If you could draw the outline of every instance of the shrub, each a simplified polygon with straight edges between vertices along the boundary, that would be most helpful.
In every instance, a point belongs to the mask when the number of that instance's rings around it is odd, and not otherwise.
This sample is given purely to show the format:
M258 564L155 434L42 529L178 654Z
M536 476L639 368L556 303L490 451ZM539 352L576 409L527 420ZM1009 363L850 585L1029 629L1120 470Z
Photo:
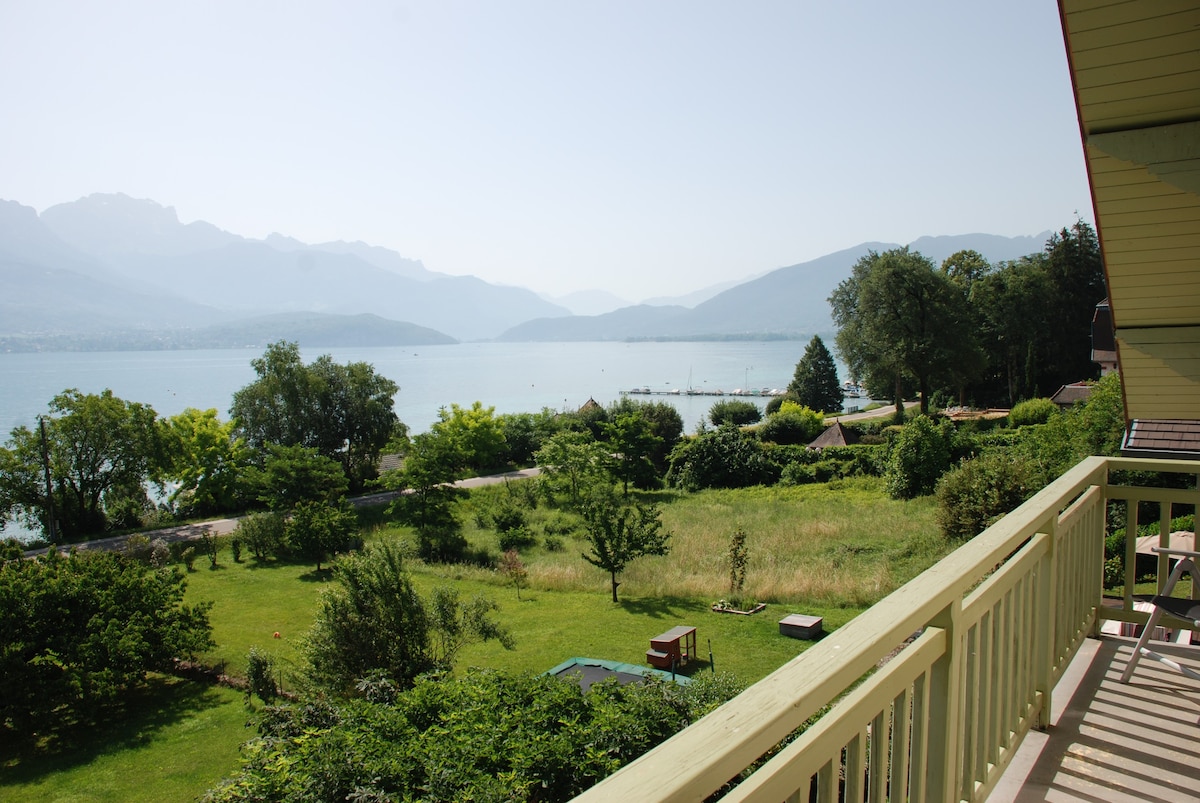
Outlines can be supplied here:
M279 693L274 674L274 659L253 645L249 651L247 664L248 698L251 693L257 696L265 703L271 705Z
M749 401L738 399L717 401L709 410L708 417L713 425L718 427L724 424L731 424L737 426L742 426L756 423L762 419L762 412L757 405Z
M521 527L504 530L499 533L499 546L502 552L506 552L530 546L536 543L536 539L532 532L526 527Z
M1010 410L1008 418L1010 426L1014 428L1022 426L1046 423L1058 410L1057 405L1048 398L1036 398L1019 402Z
M938 507L936 517L942 532L949 538L968 539L976 535L996 520L1017 507L1036 490L1035 474L1026 462L999 451L991 451L964 462L941 478L936 491Z
M918 415L904 426L896 437L890 457L885 477L889 494L895 499L909 499L933 493L938 479L950 468L954 427L948 420L938 425L929 416Z
M790 401L784 401L778 412L770 416L756 431L761 441L779 444L807 444L817 437L824 430L824 414Z
M240 521L236 532L238 536L247 546L256 560L263 561L281 555L285 549L286 521L281 512L250 514Z

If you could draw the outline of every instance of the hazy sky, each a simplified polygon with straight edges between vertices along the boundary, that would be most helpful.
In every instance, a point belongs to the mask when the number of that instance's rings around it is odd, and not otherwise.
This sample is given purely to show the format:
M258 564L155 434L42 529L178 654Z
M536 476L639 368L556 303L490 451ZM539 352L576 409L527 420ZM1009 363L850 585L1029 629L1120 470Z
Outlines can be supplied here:
M632 300L684 292L790 265L866 241L908 242L920 236L977 232L1026 236L1093 218L1056 4L1050 0L990 2L706 2L695 0L341 2L0 0L0 196L39 209L97 192L121 192L175 207L183 223L199 219L255 239L276 231L311 243L340 239L384 245L443 273L466 274L555 294L600 287Z

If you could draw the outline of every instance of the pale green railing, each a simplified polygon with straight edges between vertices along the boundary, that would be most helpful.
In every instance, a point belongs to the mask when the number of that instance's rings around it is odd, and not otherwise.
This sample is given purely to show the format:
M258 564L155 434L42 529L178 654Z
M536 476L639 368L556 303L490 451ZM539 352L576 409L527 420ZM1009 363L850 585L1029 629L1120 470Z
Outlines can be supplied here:
M1101 618L1145 621L1131 605L1134 539L1129 538L1125 601L1120 609L1102 605L1103 545L1107 502L1126 501L1130 532L1136 532L1138 502L1158 502L1168 532L1172 505L1200 503L1196 482L1200 466L1192 462L1088 458L974 539L728 703L580 796L577 801L703 801L727 789L722 801L974 801L985 800L1028 730L1046 724L1053 687L1085 637L1095 632ZM1188 491L1109 485L1110 469L1191 475Z

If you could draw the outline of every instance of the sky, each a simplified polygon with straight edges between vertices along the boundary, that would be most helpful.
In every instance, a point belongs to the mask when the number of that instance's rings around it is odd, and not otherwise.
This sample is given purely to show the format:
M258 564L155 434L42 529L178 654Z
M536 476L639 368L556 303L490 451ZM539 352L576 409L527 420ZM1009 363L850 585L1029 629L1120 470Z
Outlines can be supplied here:
M119 192L174 207L183 223L202 219L236 234L259 239L276 232L310 243L356 239L421 260L429 270L531 288L554 297L595 287L632 301L684 293L805 261L867 241L907 243L927 234L1033 235L1093 217L1057 7L1051 0L1008 0L1004 3L776 0L745 3L668 0L446 0L375 2L108 0L0 0L0 196L39 210L98 192Z

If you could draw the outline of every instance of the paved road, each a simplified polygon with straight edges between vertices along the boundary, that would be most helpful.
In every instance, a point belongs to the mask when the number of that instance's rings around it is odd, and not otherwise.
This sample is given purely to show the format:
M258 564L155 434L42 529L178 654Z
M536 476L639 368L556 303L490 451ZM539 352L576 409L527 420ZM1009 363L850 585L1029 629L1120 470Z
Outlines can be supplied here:
M74 548L81 551L90 549L117 550L123 549L128 539L133 535L143 535L152 540L160 538L167 542L198 540L204 535L226 535L236 530L240 519L235 517L218 519L123 535L72 544L64 545L63 549ZM502 483L511 480L535 477L540 473L540 469L535 467L486 476L468 478L454 483L456 487L473 488ZM361 507L385 504L396 498L402 492L388 491L353 498L349 500L352 505ZM26 551L26 556L33 556L46 553L47 548Z

